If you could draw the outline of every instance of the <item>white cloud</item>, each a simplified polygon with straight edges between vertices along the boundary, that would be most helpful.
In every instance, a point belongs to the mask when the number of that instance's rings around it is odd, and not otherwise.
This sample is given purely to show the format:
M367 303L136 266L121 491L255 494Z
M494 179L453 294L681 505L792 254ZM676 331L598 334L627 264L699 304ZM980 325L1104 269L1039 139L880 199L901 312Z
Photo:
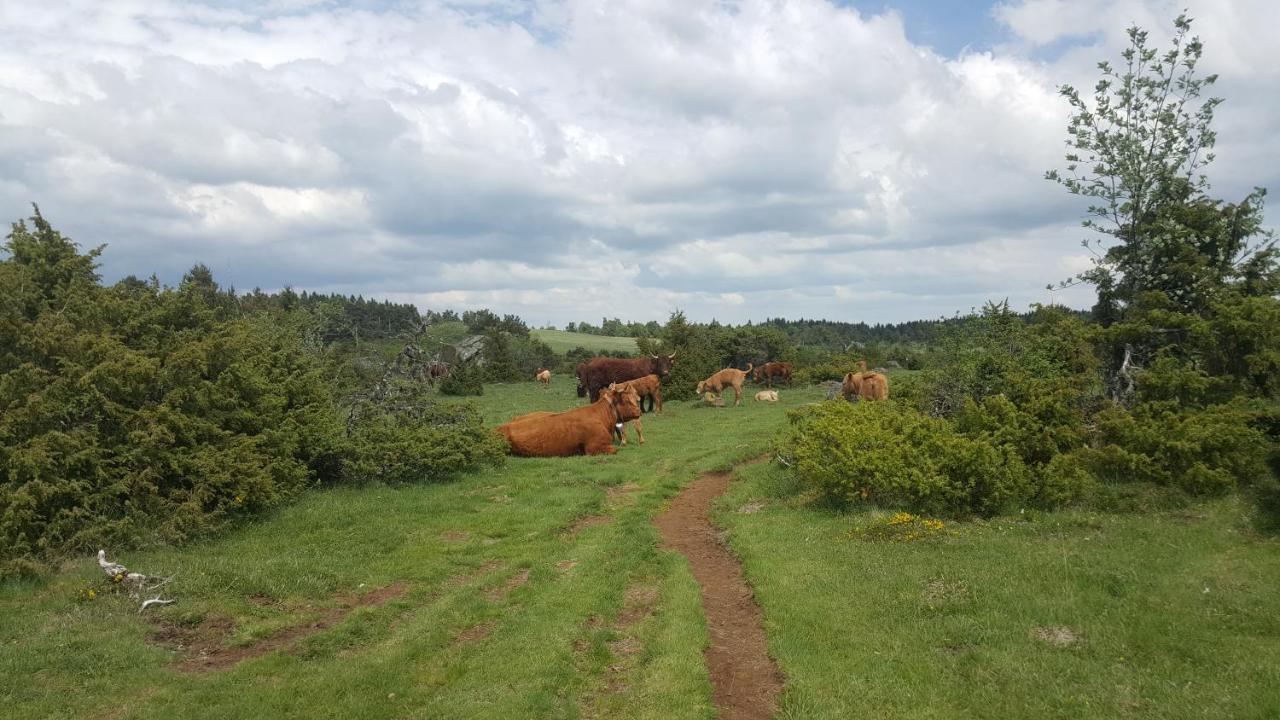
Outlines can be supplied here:
M909 42L898 14L865 15L818 0L721 2L549 0L539 3L421 2L378 11L305 0L217 6L175 2L67 0L33 5L0 2L0 213L15 220L33 199L56 225L87 245L110 242L104 269L109 277L156 272L171 280L199 260L237 287L306 287L524 314L538 322L613 316L658 320L677 305L696 317L734 321L784 315L873 321L938 316L1007 296L1014 302L1089 302L1081 290L1048 298L1042 287L1086 266L1077 246L1082 205L1040 177L1060 161L1068 109L1054 91L1060 81L1091 87L1094 61L1116 56L1129 21L1147 24L1157 39L1178 9L1166 2L1070 3L1027 0L994 8L1013 40L988 52L944 58ZM1271 105L1280 52L1267 35L1264 2L1190 3L1206 45L1206 68L1223 73L1220 158L1213 175L1230 192L1275 179L1280 120Z

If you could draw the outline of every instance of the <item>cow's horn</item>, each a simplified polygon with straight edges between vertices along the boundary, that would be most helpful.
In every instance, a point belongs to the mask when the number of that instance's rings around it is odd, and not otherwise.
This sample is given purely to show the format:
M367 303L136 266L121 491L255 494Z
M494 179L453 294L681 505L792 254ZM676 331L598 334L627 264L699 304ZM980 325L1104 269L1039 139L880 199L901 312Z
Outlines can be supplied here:
M667 358L673 360L676 355L676 353L674 352Z

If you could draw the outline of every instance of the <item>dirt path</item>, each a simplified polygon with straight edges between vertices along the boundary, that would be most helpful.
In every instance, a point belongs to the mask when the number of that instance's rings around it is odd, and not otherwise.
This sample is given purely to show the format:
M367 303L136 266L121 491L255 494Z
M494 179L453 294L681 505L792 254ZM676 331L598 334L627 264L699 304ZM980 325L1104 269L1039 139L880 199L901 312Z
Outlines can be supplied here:
M772 717L777 709L777 699L782 689L782 675L767 650L760 609L744 577L738 560L721 542L718 529L709 522L708 513L710 503L729 488L730 473L706 472L677 496L668 509L655 520L663 538L663 546L685 555L700 586L703 606L706 613L712 642L705 654L720 720L762 720Z

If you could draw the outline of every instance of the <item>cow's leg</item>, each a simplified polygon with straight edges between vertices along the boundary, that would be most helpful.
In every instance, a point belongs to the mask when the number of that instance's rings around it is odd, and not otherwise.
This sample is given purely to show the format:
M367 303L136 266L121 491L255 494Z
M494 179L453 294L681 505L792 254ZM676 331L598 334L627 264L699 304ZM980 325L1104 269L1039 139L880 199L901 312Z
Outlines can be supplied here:
M642 445L644 444L643 432L641 422L639 418L637 418L631 423L635 428L639 444Z
M605 434L593 438L584 443L584 450L586 455L605 454L614 454L618 451L613 444L611 436Z
M735 392L735 408L741 404L741 396L742 392L741 389L741 385L734 385L733 388Z
M656 390L654 394L654 398L656 399L657 408L656 412L660 414L662 411L662 398L660 390Z

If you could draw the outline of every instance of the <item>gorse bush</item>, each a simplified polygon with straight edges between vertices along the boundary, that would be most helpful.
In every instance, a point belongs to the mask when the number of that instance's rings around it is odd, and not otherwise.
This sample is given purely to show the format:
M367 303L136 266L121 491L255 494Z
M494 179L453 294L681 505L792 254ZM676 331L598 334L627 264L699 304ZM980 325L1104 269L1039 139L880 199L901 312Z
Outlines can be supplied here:
M286 503L309 485L361 477L437 479L470 467L498 454L466 410L435 410L417 427L389 415L371 414L345 432L321 357L308 351L294 315L277 309L247 314L234 294L219 288L206 268L197 265L175 289L131 278L104 288L95 269L99 250L82 253L37 213L29 224L16 222L4 246L9 256L0 261L0 574L26 571L63 552L114 546L180 541L214 531L233 518Z

